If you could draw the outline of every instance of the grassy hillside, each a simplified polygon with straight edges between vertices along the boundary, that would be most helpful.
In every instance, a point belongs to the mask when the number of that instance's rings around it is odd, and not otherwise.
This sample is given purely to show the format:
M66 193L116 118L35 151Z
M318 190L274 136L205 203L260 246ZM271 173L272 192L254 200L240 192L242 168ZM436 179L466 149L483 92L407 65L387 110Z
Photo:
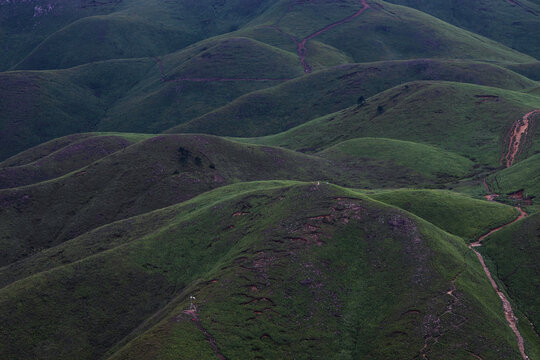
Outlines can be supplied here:
M242 181L285 179L309 181L333 181L347 186L371 188L408 185L431 186L435 183L441 184L441 179L417 172L406 166L375 157L353 167L346 159L312 156L278 148L241 144L210 136L198 135L177 135L145 136L105 134L72 142L56 149L53 145L45 144L51 154L31 157L34 152L41 153L39 148L28 152L6 162L17 165L0 168L4 185L12 188L0 190L2 246L8 250L2 257L2 265L24 258L73 238L87 231L112 222L181 202L217 187ZM111 143L109 152L104 151L103 146ZM25 164L18 165L26 156ZM457 164L466 160L457 158ZM71 153L74 157L64 158ZM32 185L21 186L24 182Z
M2 245L7 250L2 256L2 264L6 264L72 238L91 229L118 220L184 201L206 191L234 182L273 179L290 179L309 180L329 177L324 175L331 172L331 163L326 160L285 150L261 146L248 146L209 136L173 135L163 135L144 140L58 178L24 187L0 190Z
M518 211L510 206L475 199L453 192L441 190L416 190L403 189L376 193L369 196L375 199L403 209L416 215L451 233L459 236L469 241L473 241L493 228L509 223L519 215Z
M540 284L539 278L540 272L538 257L540 246L540 214L534 214L488 237L481 250L492 262L492 270L521 311L525 313L537 330L540 325L540 302L537 295L537 290Z
M540 81L540 62L536 62L524 64L512 64L506 65L506 67L527 77L533 79L537 81Z
M540 59L540 44L534 40L540 36L540 3L528 0L512 1L500 1L496 2L485 0L463 3L451 2L440 0L431 1L417 0L387 0L387 2L409 6L430 14L438 18L457 26L482 35L497 41L521 52Z
M275 85L302 74L302 68L293 54L247 38L221 38L205 41L157 60L153 76L136 86L111 108L104 119L100 121L97 129L101 131L125 131L160 132L174 125L188 121L226 104L241 95L263 88Z
M537 87L537 83L500 67L490 64L462 61L426 59L403 61L390 61L343 65L320 71L271 87L244 95L222 107L190 121L171 128L168 132L200 132L230 136L260 136L280 132L313 119L357 104L360 97L367 98L402 83L415 80L438 80L464 82L515 90L521 90Z
M539 200L540 194L540 154L536 154L510 167L500 171L488 177L487 181L492 191L503 195L522 192L521 196L524 198L531 198L535 203Z
M389 0L104 0L0 0L0 359L84 360L305 359L540 360L538 280L540 126L539 70L540 0L459 1ZM525 136L515 138L519 159L508 169L501 164L514 129L529 113ZM478 251L468 245L489 232Z
M148 70L154 66L155 62L148 59L105 62L58 71L21 71L0 73L0 136L3 140L0 145L0 159L3 160L24 150L54 138L70 134L91 131L105 115L108 108L144 77Z
M540 108L540 101L538 97L517 92L488 87L467 84L444 82L415 82L398 86L369 98L365 106L359 107L354 106L339 112L316 119L282 133L265 137L245 139L243 141L284 147L311 152L318 151L348 139L362 137L382 137L416 142L433 145L456 153L484 165L497 166L502 149L504 138L514 122L533 109Z
M309 69L311 64L324 63L324 59L319 58L318 42L328 45L350 57L356 62L418 58L450 58L471 59L508 62L533 62L534 58L520 53L496 42L454 26L419 11L381 1L368 2L369 7L360 15L342 23L338 23L363 8L362 2L355 0L348 0L337 2L301 2L289 4L282 1L258 18L250 22L241 32L262 41L268 41L275 46L282 46L289 49L304 39L310 38L306 44L306 61ZM309 37L331 24L338 24L311 38ZM362 34L362 36L351 36L351 34ZM285 41L289 36L289 44ZM311 48L312 40L315 47Z
M30 147L53 138L76 132L97 131L120 131L159 132L172 126L203 114L225 104L242 94L277 84L302 73L302 69L294 55L244 37L219 40L210 40L160 59L148 59L112 60L57 71L21 71L0 73L1 84L0 89L0 120L3 124L0 133L6 140L0 147L0 160Z
M92 62L114 59L149 57L168 53L184 46L192 40L187 35L171 28L167 28L140 18L114 15L87 17L76 21L51 35L41 43L26 57L16 65L16 69L52 69L67 68Z
M215 358L217 353L229 358L307 356L314 358L342 357L411 358L424 354L433 359L469 359L471 354L492 359L519 359L511 331L506 327L499 302L472 253L456 238L417 218L341 188L322 186L271 183L269 188L236 195L221 201L210 193L205 200L214 204L189 214L179 214L152 234L135 237L121 245L71 263L29 276L0 289L0 301L6 312L7 327L2 327L2 356L22 358L96 358L107 352L115 359ZM198 308L194 315L185 314L191 295L195 295ZM55 317L57 322L44 324L41 319L44 314ZM170 209L163 209L170 220ZM18 300L24 292L25 301Z
M153 0L127 0L120 2L101 2L83 1L77 7L68 1L61 1L48 5L16 1L2 4L0 11L0 28L5 33L7 50L3 58L1 70L18 62L18 69L48 69L78 65L98 60L159 55L168 53L209 37L235 30L265 10L271 1L267 0L248 1L242 0L219 2L207 0L195 2L185 0L173 2L165 2Z
M42 41L51 34L74 21L84 17L108 14L120 10L126 2L104 1L98 4L89 0L75 2L64 0L60 0L45 5L43 2L27 1L1 1L0 6L0 39L2 46L0 53L0 71L4 71L15 65L31 52Z
M98 160L122 149L133 143L122 137L116 136L90 136L64 144L62 140L53 140L54 144L45 144L36 148L28 150L24 153L0 163L0 188L18 187L36 183L63 175L86 166ZM38 158L34 161L25 162L24 159L32 159L32 154L38 154L44 151L43 147L54 148L55 144L58 149ZM16 166L5 166L7 165L23 161L24 164Z
M465 177L472 172L473 161L450 152L444 151L435 147L411 142L379 138L360 138L342 142L319 153L317 155L330 160L345 162L352 168L357 167L366 160L374 158L389 162L388 170L390 173L394 170L390 164L400 165L431 179L443 183ZM392 177L391 175L382 176L381 183L384 178Z

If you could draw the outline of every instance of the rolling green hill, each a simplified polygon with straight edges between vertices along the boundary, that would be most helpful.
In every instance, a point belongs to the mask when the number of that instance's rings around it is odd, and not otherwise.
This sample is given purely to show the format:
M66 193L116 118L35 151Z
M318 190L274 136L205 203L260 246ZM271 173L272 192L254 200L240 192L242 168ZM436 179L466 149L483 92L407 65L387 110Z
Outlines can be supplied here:
M471 59L492 61L525 63L535 61L534 57L524 55L501 44L476 34L471 33L416 10L382 1L370 1L366 10L357 16L315 36L312 41L328 45L350 57L356 62L418 58L432 58ZM288 6L285 2L281 2L239 31L243 34L250 35L260 40L272 41L271 45L280 46L286 38L280 34L288 35L290 41L288 47L293 47L295 43L307 38L330 24L339 22L356 13L363 8L362 1L346 0L338 3L330 2L316 2L294 3ZM310 42L306 43L306 59L308 66L312 63L325 63L318 57L321 51L310 52ZM366 36L351 36L351 34L361 34ZM322 52L323 58L329 52Z
M345 140L361 137L383 137L429 144L451 151L484 165L497 166L502 149L504 138L514 122L533 109L540 108L540 99L535 96L501 89L461 83L441 82L414 82L395 87L367 99L367 104L359 108L355 106L311 121L279 134L258 138L250 138L241 140L247 142L287 147L292 149L312 152L321 150Z
M183 50L166 56L156 64L153 76L142 82L135 87L111 108L97 126L98 131L123 131L160 132L177 124L185 122L226 104L241 95L263 88L275 85L302 74L302 69L294 55L284 51L247 38L224 38L205 41Z
M206 191L234 182L273 179L271 178L309 180L322 177L331 170L330 162L319 158L295 153L291 151L261 146L248 146L209 136L177 135L162 135L143 140L83 167L57 178L27 186L0 190L0 202L2 206L1 247L9 250L2 254L2 265L65 241L87 231L114 221L143 213L187 200ZM88 153L92 149L87 142Z
M370 195L372 198L403 209L414 214L455 235L460 236L469 241L475 240L492 229L510 222L519 215L518 211L509 206L475 199L449 191L435 190L418 190L400 189L402 190L387 191Z
M456 81L502 88L512 90L521 90L536 87L538 83L494 65L483 63L429 59L379 62L343 65L320 71L271 87L244 95L222 107L190 121L171 128L166 132L201 132L229 136L260 136L280 132L313 119L357 104L360 97L367 98L402 83L415 80L435 80ZM287 101L293 97L295 101Z
M483 0L471 2L451 2L439 0L432 1L418 0L387 0L387 2L409 6L430 14L447 22L476 33L480 34L497 41L519 51L530 55L536 58L540 58L540 45L534 39L540 37L540 3L528 0L512 1L493 1Z
M4 159L31 147L60 136L94 130L100 120L105 116L107 108L124 96L126 92L143 78L149 69L153 69L155 62L147 59L135 59L133 60L104 62L58 71L20 71L0 73L0 136L2 140L0 147L0 159Z
M518 359L513 335L505 325L504 317L490 309L501 306L472 253L456 238L417 218L338 187L270 183L268 189L260 186L219 202L220 190L204 200L215 203L190 214L178 212L172 220L170 209L164 209L167 225L150 235L118 240L119 245L71 263L29 276L2 288L0 298L8 326L2 328L2 337L9 339L1 353L9 357L28 358L54 356L59 359L76 357L82 359L99 357L108 351L112 358L178 359L178 349L184 349L181 357L215 358L217 353L229 358L252 356L280 357L297 354L323 359L338 354L343 357L401 358L425 355L436 360L450 355L456 359L468 359L472 354L493 359ZM182 313L188 306L188 295L196 295L197 315ZM54 316L60 326L44 326L40 319L45 314ZM17 300L24 292L26 299L24 306L17 306ZM76 315L80 306L88 309L84 314Z
M504 288L516 302L518 307L525 313L537 329L540 322L540 303L536 294L539 283L540 270L538 261L540 232L540 214L537 213L494 234L487 238L481 250L492 261L493 269Z
M374 156L353 167L345 158L332 156L336 151L330 151L322 157L307 155L279 148L242 144L207 135L174 135L146 136L105 134L100 136L49 143L8 160L0 168L0 173L4 189L0 190L2 247L8 249L2 256L2 266L73 238L82 233L115 221L185 201L207 191L235 182L277 179L331 181L348 186L370 188L411 185L412 179L417 186L431 186L455 180L460 171L467 172L470 161L450 154L448 164L454 161L457 166L452 174L442 179L406 163L393 162ZM438 157L441 153L434 149L429 149Z
M473 162L467 158L430 146L411 142L379 138L359 138L342 142L326 149L316 155L328 159L347 163L350 168L361 167L363 162L369 161L369 159L377 159L405 167L422 176L433 179L437 182L443 183L466 177L472 172ZM381 183L392 176L386 173L381 179ZM389 172L396 171L388 163L387 167ZM407 185L413 185L414 181L409 181Z
M0 359L81 360L307 359L336 360L536 360L540 359L538 281L540 118L540 0L481 0L475 1L373 0L0 0Z
M149 0L132 0L101 2L85 0L75 5L72 2L62 0L49 4L38 4L22 1L4 1L0 10L0 33L6 42L5 51L2 55L0 69L4 70L14 65L19 69L52 69L79 65L93 61L123 58L163 55L212 36L235 30L265 10L271 1L267 0L246 1L240 0L221 2L206 0L195 2L187 0L172 2Z
M0 163L0 189L5 188L18 187L36 183L61 176L86 166L102 158L127 147L133 143L122 137L114 136L84 136L79 141L80 136L73 135L64 141L52 140L50 144L46 144L28 150L24 153ZM45 156L37 156L34 161L32 154L44 153L46 150L42 148L51 148L55 151L49 151Z

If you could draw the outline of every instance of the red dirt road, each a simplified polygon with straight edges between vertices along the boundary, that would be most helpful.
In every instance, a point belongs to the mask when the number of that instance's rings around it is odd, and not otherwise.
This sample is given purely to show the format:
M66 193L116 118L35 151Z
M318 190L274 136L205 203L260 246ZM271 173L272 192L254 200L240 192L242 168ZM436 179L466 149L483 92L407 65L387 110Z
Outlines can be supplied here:
M529 357L525 354L524 341L517 327L517 318L514 313L510 303L504 294L498 287L492 276L490 271L486 264L482 255L474 248L482 246L482 242L485 238L509 225L514 223L528 215L519 207L515 207L521 213L517 218L507 224L498 227L479 237L477 241L468 245L474 252L478 258L483 268L486 275L492 286L501 300L503 305L503 310L507 321L510 327L516 336L519 350L524 360L529 360ZM489 193L486 197L489 201L493 201L499 195L495 194L492 194L485 179L484 181L484 186Z

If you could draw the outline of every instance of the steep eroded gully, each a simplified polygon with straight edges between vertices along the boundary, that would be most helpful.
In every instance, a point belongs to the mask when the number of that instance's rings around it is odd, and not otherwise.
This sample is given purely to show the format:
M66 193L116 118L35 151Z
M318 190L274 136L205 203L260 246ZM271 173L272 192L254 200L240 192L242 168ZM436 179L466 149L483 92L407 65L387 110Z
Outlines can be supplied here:
M490 283L502 301L505 317L510 327L516 336L519 350L524 360L529 360L524 347L524 340L517 327L517 318L514 313L511 304L507 298L497 285L490 271L485 262L483 256L474 248L482 246L483 240L492 234L521 219L528 215L518 206L514 207L519 211L519 216L509 223L498 227L491 230L487 233L479 237L477 241L470 244L469 246L474 252L478 258ZM533 119L532 118L535 114L540 114L540 108L524 115L522 119L517 120L513 125L508 138L508 148L501 158L501 162L508 168L518 161L518 157L527 134ZM485 178L483 184L488 194L485 196L488 201L495 201L499 195L491 192Z
M519 155L521 150L521 145L529 130L532 121L532 117L537 114L540 114L540 109L538 109L528 113L523 116L523 118L515 122L512 127L511 132L508 139L508 149L506 153L501 159L501 163L507 167L509 167L515 163L519 159Z

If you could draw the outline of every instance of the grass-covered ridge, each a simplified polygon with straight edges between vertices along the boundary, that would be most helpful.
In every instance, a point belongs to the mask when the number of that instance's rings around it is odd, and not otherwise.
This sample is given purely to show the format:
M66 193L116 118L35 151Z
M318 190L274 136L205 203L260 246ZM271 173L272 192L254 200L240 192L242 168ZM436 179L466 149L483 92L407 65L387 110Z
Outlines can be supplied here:
M537 295L539 283L540 268L538 264L538 255L540 248L540 233L539 229L540 223L540 214L536 213L488 237L481 250L491 261L493 271L520 310L525 313L537 330L540 325L540 302Z
M497 166L506 134L511 128L513 123L531 110L540 108L540 99L535 96L507 90L469 84L450 82L425 81L404 84L378 94L368 99L363 107L354 106L333 114L318 118L284 132L264 137L243 139L242 141L313 151L319 151L346 140L361 137L382 137L434 145L467 157L481 164Z
M230 136L259 136L280 132L323 115L331 113L356 104L380 92L403 83L416 80L440 80L470 83L513 90L525 90L538 86L537 82L495 65L461 60L416 59L404 61L386 61L367 63L342 65L312 73L307 76L294 79L275 86L245 94L224 106L186 123L175 126L166 132L202 132Z
M471 173L473 164L471 160L457 154L442 150L436 147L412 142L380 138L359 138L342 142L326 149L316 155L329 159L344 161L353 164L360 163L367 158L375 158L398 164L411 169L424 176L436 179L438 177L440 182L447 182L452 179L457 179L465 177Z
M467 196L446 190L417 190L401 189L376 193L370 196L375 199L408 211L451 233L461 237L470 242L474 241L479 237L498 226L506 224L517 218L519 212L510 206L471 198Z
M4 235L0 241L8 251L2 256L2 264L6 265L18 259L26 258L42 250L59 244L97 227L122 219L185 201L207 191L229 184L246 181L281 179L290 180L332 182L352 187L376 188L412 184L430 186L441 183L443 179L418 172L404 165L373 157L353 167L343 158L325 158L273 147L239 143L208 135L173 135L95 134L81 139L70 137L45 144L6 161L0 171L2 182L7 188L0 191L0 202L2 206L2 220L0 226ZM75 155L80 156L80 161L71 161ZM108 153L104 145L111 146Z
M8 327L2 327L2 338L9 339L2 351L4 356L24 359L39 354L44 357L89 359L106 353L113 358L170 359L179 355L211 359L216 356L204 335L191 318L183 313L192 293L197 299L199 324L212 336L220 353L229 358L250 356L279 357L296 354L324 358L340 352L343 356L413 357L424 352L435 359L450 355L456 359L468 359L471 353L494 359L518 359L513 337L499 309L500 304L472 254L460 240L417 218L348 190L330 185L272 183L249 186L235 196L240 186L233 188L230 197L220 200L220 190L205 195L204 204L214 204L183 215L167 209L160 210L168 219L165 226L158 226L152 234L140 234L123 243L124 232L116 233L116 241L123 244L67 264L26 277L0 289L0 301L6 312ZM424 347L424 338L439 334L440 325L444 330L439 343ZM42 314L55 315L56 325L41 326ZM27 295L21 308L17 300L23 292ZM80 307L88 309L84 314L74 315ZM27 330L38 329L29 339ZM450 321L438 323L443 316ZM451 290L456 298L445 294Z
M354 359L507 360L539 359L537 265L540 128L540 63L537 58L540 0L479 0L474 3L413 0L76 0L0 0L0 310L0 359L42 360L293 359L350 360ZM504 169L499 159L518 153L512 166ZM509 316L515 314L525 350ZM191 295L197 308L188 312Z
M534 39L540 35L540 3L534 1L526 0L517 2L507 1L494 2L488 1L478 1L465 3L457 5L441 0L430 1L412 0L388 0L388 2L412 7L460 27L482 35L537 58L540 58L540 46ZM480 11L484 16L476 16Z

